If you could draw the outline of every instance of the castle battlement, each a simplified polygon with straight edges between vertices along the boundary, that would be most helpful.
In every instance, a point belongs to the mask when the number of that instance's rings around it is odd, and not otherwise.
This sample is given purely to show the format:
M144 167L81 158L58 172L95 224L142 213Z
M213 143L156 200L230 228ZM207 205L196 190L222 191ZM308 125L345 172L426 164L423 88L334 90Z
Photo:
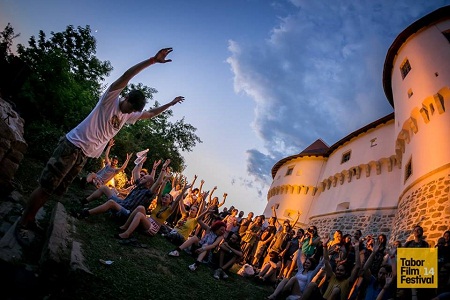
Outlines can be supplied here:
M271 215L271 207L276 206L279 219L291 219L299 209L302 213L297 225L303 227L314 225L318 227L321 234L328 234L338 229L351 234L358 228L365 234L386 234L391 241L398 240L404 242L409 239L412 227L417 224L422 226L431 246L450 226L450 22L450 5L426 15L409 26L398 35L387 52L383 72L383 86L387 99L393 108L394 112L351 133L330 147L319 139L300 153L281 159L272 168L273 181L267 195L266 216Z

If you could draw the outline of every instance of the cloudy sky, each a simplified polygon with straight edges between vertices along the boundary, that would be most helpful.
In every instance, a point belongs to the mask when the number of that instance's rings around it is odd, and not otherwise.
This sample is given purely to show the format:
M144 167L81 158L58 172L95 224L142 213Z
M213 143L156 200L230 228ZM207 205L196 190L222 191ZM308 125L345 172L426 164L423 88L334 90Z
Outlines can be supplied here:
M440 7L450 4L450 0L313 0L231 0L221 1L199 0L134 1L50 0L37 1L15 0L0 0L0 26L3 31L8 21L21 36L16 40L25 45L29 37L42 30L46 33L64 31L67 25L84 26L89 25L97 41L97 56L102 60L109 60L115 69L105 83L110 84L130 66L154 54L162 47L173 47L170 64L152 66L137 76L133 82L141 82L158 90L155 99L164 104L179 95L184 95L187 101L174 107L174 119L183 117L198 129L197 133L204 142L185 155L187 167L184 174L191 178L196 174L205 181L205 191L217 185L219 195L226 192L230 195L226 206L233 205L247 212L263 213L267 192L271 182L271 168L281 158L298 153L321 137L329 146L351 132L393 111L382 90L382 70L387 50L397 35L415 20Z

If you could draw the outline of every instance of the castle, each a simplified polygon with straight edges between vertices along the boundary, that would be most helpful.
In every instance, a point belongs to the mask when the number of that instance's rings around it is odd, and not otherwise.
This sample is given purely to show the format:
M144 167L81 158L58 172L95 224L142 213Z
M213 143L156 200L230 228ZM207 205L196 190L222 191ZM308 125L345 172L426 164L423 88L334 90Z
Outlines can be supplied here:
M432 245L450 228L450 37L450 6L445 6L419 19L398 35L387 52L383 73L383 88L388 101L394 107L394 112L351 133L330 147L319 139L300 153L281 159L272 168L273 181L267 195L268 201L264 214L270 217L272 205L277 208L277 214L280 219L294 220L299 209L302 213L297 225L303 228L310 225L317 226L321 235L331 233L338 229L351 234L357 229L362 230L363 235L385 233L391 241L399 240L403 243L410 238L413 226L418 224L423 227L427 241Z

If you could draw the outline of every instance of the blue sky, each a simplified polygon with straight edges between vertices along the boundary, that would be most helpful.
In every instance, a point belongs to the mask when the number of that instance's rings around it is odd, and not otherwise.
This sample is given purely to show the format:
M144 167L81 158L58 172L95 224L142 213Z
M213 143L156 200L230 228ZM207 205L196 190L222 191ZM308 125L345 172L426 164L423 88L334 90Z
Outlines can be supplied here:
M164 104L180 94L186 98L185 102L174 107L174 119L183 118L197 128L197 133L204 142L185 155L187 167L184 174L191 178L196 174L205 181L205 191L218 185L217 195L227 192L229 196L226 206L233 205L247 212L263 213L267 192L271 182L271 168L281 158L298 153L321 137L329 146L351 132L393 111L382 90L382 70L387 50L397 35L415 20L440 7L450 4L450 0L360 0L316 1L298 0L237 0L215 1L202 0L132 1L0 0L0 26L3 31L8 21L21 36L17 41L25 45L29 37L42 30L47 34L63 31L68 25L81 26L89 25L97 41L97 56L102 60L109 60L115 69L104 83L110 84L130 66L154 54L162 47L174 47L170 57L173 63L152 66L135 77L134 83L141 82L158 90L155 99Z

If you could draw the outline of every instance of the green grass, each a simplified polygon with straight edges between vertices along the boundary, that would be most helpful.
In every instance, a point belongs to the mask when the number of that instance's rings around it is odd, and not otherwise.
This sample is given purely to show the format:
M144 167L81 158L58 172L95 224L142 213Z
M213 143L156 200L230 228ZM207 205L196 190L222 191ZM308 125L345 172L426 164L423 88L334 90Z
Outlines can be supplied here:
M60 299L96 299L100 300L123 299L263 299L273 291L273 287L258 285L251 279L244 278L236 274L240 266L236 264L229 273L229 279L218 281L212 277L213 271L208 265L202 265L197 271L192 272L188 269L188 265L194 262L194 258L183 252L179 258L168 257L167 253L175 248L172 244L159 235L152 237L137 233L133 235L140 243L145 244L148 248L139 248L128 245L121 245L113 236L118 230L119 224L105 214L91 217L85 220L75 220L75 226L74 238L82 243L82 250L87 266L94 275L88 275L78 272L70 273L68 279L64 284L64 288L57 291L49 298ZM90 190L82 190L77 184L73 184L66 195L61 200L67 210L80 207L76 200L88 194ZM20 182L25 191L31 191L36 182L37 175L32 175L39 169L40 164L28 163L27 172ZM112 265L106 266L99 262L100 259L113 261ZM104 201L103 199L90 204L90 208ZM19 177L24 174L23 170L18 173Z

